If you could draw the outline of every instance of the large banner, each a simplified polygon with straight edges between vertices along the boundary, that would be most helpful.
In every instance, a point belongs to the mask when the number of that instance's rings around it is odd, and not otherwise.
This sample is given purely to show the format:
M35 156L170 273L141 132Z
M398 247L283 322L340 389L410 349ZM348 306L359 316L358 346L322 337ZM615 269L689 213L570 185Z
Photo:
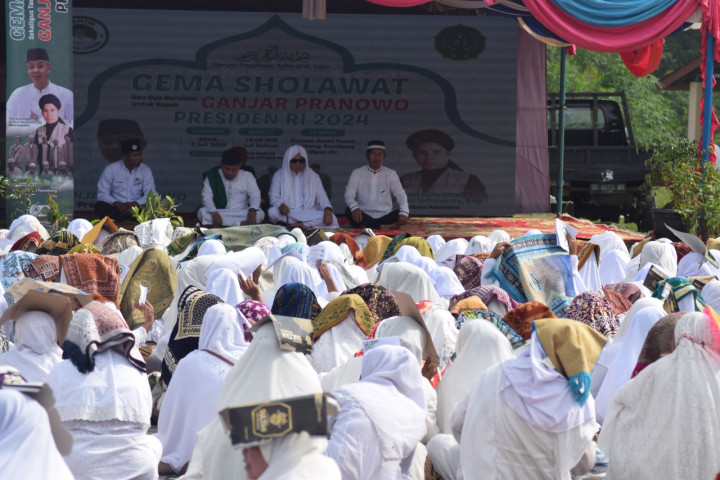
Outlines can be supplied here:
M8 221L28 212L45 222L48 212L48 195L53 195L62 212L71 215L73 210L73 191L74 141L73 120L74 116L73 97L73 61L71 37L72 9L70 0L7 0L5 5L7 57L6 150L6 176L10 181L6 197Z
M76 210L90 211L96 200L98 178L109 162L119 160L118 140L135 137L147 143L142 159L152 169L158 191L182 202L181 211L190 212L201 206L202 173L218 164L222 150L242 144L249 152L248 164L254 168L261 190L266 190L288 147L297 143L308 150L310 166L319 171L337 214L345 210L344 189L352 169L368 164L365 157L367 141L381 139L387 145L385 166L397 170L409 198L411 215L505 215L514 213L517 26L513 20L480 17L332 15L323 21L309 22L299 15L225 12L143 11L141 16L131 10L77 9L74 19L74 44L78 150L75 177Z

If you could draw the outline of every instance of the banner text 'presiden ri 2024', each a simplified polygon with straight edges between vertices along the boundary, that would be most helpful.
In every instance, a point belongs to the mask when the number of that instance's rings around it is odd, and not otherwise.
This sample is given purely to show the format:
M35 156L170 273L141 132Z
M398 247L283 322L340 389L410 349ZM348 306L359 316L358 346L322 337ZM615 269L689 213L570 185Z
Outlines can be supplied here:
M183 203L180 211L191 212L201 205L202 173L218 164L222 151L234 145L245 146L262 190L281 163L284 151L294 143L306 147L310 163L323 177L336 213L345 210L344 188L352 170L366 164L365 153L368 140L381 139L387 146L385 166L397 170L409 197L411 215L498 215L514 213L517 26L512 20L479 17L330 15L325 21L308 22L299 15L227 12L143 11L141 16L131 10L77 9L73 25L79 29L75 44L76 123L78 143L75 199L78 210L91 210L95 202L97 180L107 163L118 159L117 138L141 135L147 143L143 158L153 172L157 189Z

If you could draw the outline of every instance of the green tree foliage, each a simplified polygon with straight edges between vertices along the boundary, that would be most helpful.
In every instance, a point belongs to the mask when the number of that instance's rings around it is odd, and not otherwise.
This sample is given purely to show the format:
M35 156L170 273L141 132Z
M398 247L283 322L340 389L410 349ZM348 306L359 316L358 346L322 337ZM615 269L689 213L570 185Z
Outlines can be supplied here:
M594 52L578 48L576 56L567 55L567 81L566 88L568 92L594 91L601 92L609 92L622 90L626 92L635 139L638 145L661 145L672 143L675 138L685 136L687 132L688 98L688 91L658 91L656 85L659 79L696 57L700 55L700 33L696 31L687 31L667 38L663 50L663 57L659 68L653 74L640 78L634 76L626 68L619 54ZM559 92L560 48L547 46L547 70L548 92Z

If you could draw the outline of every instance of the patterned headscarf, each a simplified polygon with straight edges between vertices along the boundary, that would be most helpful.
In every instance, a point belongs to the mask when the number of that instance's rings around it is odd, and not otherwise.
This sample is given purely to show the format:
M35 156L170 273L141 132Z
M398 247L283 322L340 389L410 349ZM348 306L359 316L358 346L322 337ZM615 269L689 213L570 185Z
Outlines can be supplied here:
M624 296L632 305L639 299L643 297L643 294L640 288L636 285L632 283L626 282L620 282L622 283L610 284L606 285L603 289L604 291L611 290L618 292Z
M342 233L335 233L329 240L337 244L337 245L346 244L348 247L353 257L354 263L364 268L367 268L367 264L366 259L362 251L356 241L350 235Z
M357 324L366 335L370 334L375 324L375 321L363 299L359 295L353 294L348 294L337 297L329 302L313 321L314 339L315 341L324 333L340 323L347 318L351 310L354 312L355 320Z
M692 252L692 250L689 246L682 242L673 242L672 245L675 248L677 256L677 260L678 262L687 254Z
M271 311L273 314L278 315L315 320L321 310L321 308L312 289L303 284L297 283L289 283L280 287L275 296Z
M421 237L411 236L401 240L395 249L391 256L395 254L399 248L406 245L411 246L417 249L421 256L424 256L434 260L435 259L434 254L432 248L428 243L425 238Z
M582 407L590 394L591 380L590 376L606 342L606 337L583 324L565 319L552 318L534 321L533 327L548 357L557 371L568 379L570 389L577 397L577 401Z
M121 228L117 231L106 238L102 246L102 255L109 255L121 252L133 246L139 246L139 240L137 236L134 232L127 230Z
M114 302L117 300L120 284L118 260L114 258L92 253L84 253L80 254L69 254L60 256L62 271L65 275L66 283L71 286L82 290L88 293L97 293Z
M500 331L510 342L513 348L516 348L520 346L524 343L524 339L510 326L494 312L484 309L477 309L473 310L465 310L461 311L456 320L456 325L459 330L465 322L472 319L483 319L490 322L497 327Z
M85 243L80 243L71 249L67 254L89 253L96 254L101 254L101 250L94 245Z
M551 309L546 305L538 301L531 301L522 304L507 313L502 319L525 340L530 339L532 332L532 322L536 320L547 318L556 318Z
M43 242L42 236L38 232L34 231L24 236L15 242L9 251L30 251L35 252L40 246Z
M633 371L631 378L633 378L645 368L662 357L674 351L676 345L675 336L675 328L678 322L687 312L677 312L668 315L657 321L650 329L646 337L636 365Z
M707 304L698 290L689 280L679 277L673 277L659 283L653 293L653 298L664 299L663 307L667 313L673 313L679 311L678 302L688 295L693 295L695 311L702 311Z
M119 295L120 309L130 325L133 326L144 323L143 313L134 308L134 304L139 301L141 285L147 287L147 301L153 305L155 317L160 318L173 301L177 285L177 274L167 254L156 248L151 248L143 252L130 266L124 278Z
M362 251L367 263L367 268L371 267L379 262L388 246L393 239L384 235L377 235L370 238Z
M168 245L167 250L168 254L172 256L178 255L185 251L191 244L201 237L201 234L195 231L193 231L175 239Z
M197 241L192 247L186 256L181 259L179 263L187 261L197 257L200 246L206 241L211 240L222 240L222 234L211 234L213 235L208 235L201 238L197 240Z
M80 243L76 236L66 230L61 230L53 235L39 246L35 252L39 255L47 254L50 255L60 255L68 253L71 249Z
M145 363L138 350L134 348L135 342L135 337L118 311L98 301L93 301L76 311L72 318L63 347L63 359L69 359L82 374L94 371L95 362L94 358L96 354L108 349L112 348L125 356L132 365L145 373Z
M457 276L459 280L465 289L468 290L481 286L481 277L484 261L489 257L489 253L479 253L481 254L465 255L457 255L453 271Z
M471 296L458 301L449 309L451 314L456 315L460 313L465 310L488 310L488 308L482 301L478 296Z
M0 329L0 354L4 353L10 349L12 345L12 344L7 336L4 331L5 330Z
M402 233L393 237L392 239L383 253L380 262L381 262L394 255L401 245L401 242L407 238L411 237L411 233Z
M371 283L366 283L346 291L342 294L357 294L363 299L376 323L387 318L401 315L399 306L393 294L384 287Z
M245 300L237 305L237 307L240 311L252 324L256 323L271 313L270 309L262 302L255 300Z
M567 312L567 318L579 321L593 328L604 336L614 336L617 332L619 325L616 314L608 300L606 299L601 290L585 291L574 298Z
M59 281L60 277L60 258L55 255L39 255L34 260L23 267L23 272L26 277L39 280L51 282Z
M603 286L602 290L605 296L610 303L616 315L620 315L625 313L631 308L633 304L621 293L615 290L604 287Z
M506 291L499 287L494 285L487 285L485 286L477 287L454 296L450 300L450 306L452 306L460 300L473 296L479 297L488 306L492 300L496 300L505 306L507 311L511 311L521 304L512 298L510 296Z
M19 251L9 252L5 257L0 257L0 281L5 292L4 295L9 307L15 303L15 298L8 292L8 288L14 283L18 281L24 274L24 268L32 263L38 256L34 253Z
M163 380L168 386L179 361L191 352L198 349L200 331L204 316L209 308L219 303L223 303L223 299L191 285L183 291L178 302L178 316L176 324L173 328L163 360L161 374Z

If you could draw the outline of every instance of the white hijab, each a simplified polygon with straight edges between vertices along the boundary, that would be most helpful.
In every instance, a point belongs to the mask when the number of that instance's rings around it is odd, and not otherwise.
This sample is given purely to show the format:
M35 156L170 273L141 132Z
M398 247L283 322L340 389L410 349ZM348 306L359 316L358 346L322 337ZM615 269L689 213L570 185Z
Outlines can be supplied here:
M152 398L147 376L130 363L124 355L112 349L106 349L94 355L95 366L92 372L81 373L70 360L64 360L55 366L48 376L47 381L55 393L57 409L63 422L77 420L94 422L115 421L133 423L150 427L150 420L152 405ZM92 403L87 402L89 398L93 399Z
M456 255L464 254L469 244L467 240L460 238L447 241L434 255L435 261L438 265L453 268L456 260Z
M265 263L266 259L262 250L256 247L248 247L241 251L224 253L223 255L213 256L214 260L207 269L205 274L208 278L212 274L214 270L221 268L225 268L232 271L236 274L241 273L246 278L251 277L253 273L257 268Z
M319 272L316 276L310 266L298 259L292 256L285 256L273 266L273 275L275 280L272 288L267 292L262 294L263 302L272 309L275 295L282 286L291 283L300 283L309 287L315 295L319 303L322 298L323 304L328 303L323 292L327 293L327 288L319 277Z
M656 241L651 241L644 246L640 255L640 269L646 264L651 263L660 267L672 277L677 276L677 254L672 244Z
M353 357L358 351L362 350L363 342L367 336L358 325L355 319L355 311L351 309L345 319L324 333L314 342L312 354L307 358L318 373L325 373L343 364Z
M253 327L234 305L224 303L220 303L209 308L204 315L199 338L198 350L209 350L234 363L244 354L250 344L245 338L245 330Z
M482 235L477 235L472 237L469 242L464 254L469 255L476 253L481 253L485 252L489 253L492 249L491 242L486 236Z
M593 235L590 239L589 242L600 246L600 260L602 261L606 254L614 250L616 250L627 254L629 260L628 250L623 240L616 232L607 231L600 234Z
M660 471L664 478L714 478L720 469L720 398L720 335L717 324L701 313L689 313L678 321L675 331L676 348L674 352L661 358L647 367L617 392L608 410L598 443L609 459L608 478L656 478Z
M705 285L702 290L701 294L706 303L713 308L716 312L720 312L720 280L714 279Z
M432 285L432 281L426 272L419 267L404 262L400 262L384 266L377 283L382 286L390 290L399 290L409 295L415 303L425 300L429 300L434 303L446 308L449 302L440 296Z
M198 249L197 256L211 255L218 254L226 254L227 250L224 244L221 240L214 239L210 239L203 242Z
M504 242L508 242L512 239L509 234L503 230L498 229L491 232L488 236L488 240L493 241L493 248L496 243Z
M500 392L500 399L531 426L545 432L560 433L577 427L595 418L595 405L591 394L583 406L578 403L575 395L569 387L568 380L551 365L536 332L532 332L530 346L521 352L516 358L505 361L501 365L505 378Z
M47 412L38 402L18 391L7 389L0 389L0 478L9 479L47 479L70 480L74 478L57 448L51 430Z
M426 414L425 395L423 385L424 380L410 352L405 348L395 345L379 345L366 352L362 359L361 378L359 382L348 384L338 389L338 393L349 395L355 399L372 423L380 446L383 462L397 462L399 471L399 462L411 455L417 444L425 434L427 428L422 424Z
M613 249L603 254L601 249L601 259L599 265L599 273L602 286L623 282L627 274L627 268L630 261L630 257L628 253L617 249Z
M173 228L169 218L159 218L144 222L136 226L133 231L137 236L139 240L139 245L144 249L154 247L164 249L171 243L173 234Z
M259 447L268 465L266 470L259 476L257 480L314 480L318 479L341 480L341 474L335 461L324 455L327 443L324 438L312 437L306 432L292 433L272 440L268 443Z
M318 376L304 355L281 349L273 325L269 323L260 327L246 352L228 373L217 406L218 411L231 406L256 403L318 393L322 391ZM246 478L242 450L231 445L224 427L218 416L211 423L198 433L198 440L187 474L187 478L232 478L242 480ZM314 444L314 448L322 452L326 448L327 439L313 437L308 441Z
M221 298L227 304L234 306L245 300L245 296L240 287L237 276L232 270L225 268L220 268L213 271L208 277L205 290Z
M507 338L493 325L489 322L481 320L471 320L465 322L459 332L456 349L456 357L442 378L437 388L438 405L437 420L441 433L452 433L450 420L453 408L465 398L472 388L480 374L488 368L513 357L513 350Z
M598 422L602 424L609 405L619 388L630 380L649 330L660 319L667 315L663 308L660 299L639 299L637 304L644 300L657 300L657 302L644 302L640 305L649 304L634 311L624 319L622 325L623 329L622 336L619 332L613 342L604 349L599 358L592 375L592 385L591 389L596 403L596 417Z
M308 154L302 146L296 145L292 145L285 152L281 169L274 175L278 176L281 183L282 189L280 193L282 197L282 202L287 205L292 205L295 197L294 189L295 185L294 180L296 176L300 178L304 188L303 198L304 204L304 208L309 209L314 208L317 194L316 189L317 185L321 185L320 176L309 167ZM306 160L306 166L302 172L295 174L290 168L290 161L299 154Z
M88 220L80 218L71 221L66 229L71 233L75 235L79 240L82 240L85 234L92 230L93 226Z
M453 316L447 309L434 305L430 309L423 314L423 319L431 337L435 349L439 357L439 371L442 373L448 364L452 356L456 351L456 346L459 333Z
M438 252L441 247L447 242L441 235L434 234L427 237L426 240L432 249L433 252Z
M164 398L158 420L158 432L157 437L163 445L161 461L169 464L178 472L190 459L197 440L196 434L213 420L217 414L216 405L225 378L231 367L227 362L235 363L247 349L249 344L245 339L242 324L247 322L237 309L229 305L220 303L210 308L205 314L201 328L198 349L190 353L179 362ZM198 385L202 385L202 389L198 390Z
M18 369L27 381L44 383L51 370L62 361L62 350L58 345L56 322L50 314L40 311L28 311L20 316L15 322L14 346L6 352L0 355L0 365L9 365Z
M677 276L685 278L690 277L713 276L718 275L718 268L714 267L702 254L695 252L689 252L678 262L677 269Z

